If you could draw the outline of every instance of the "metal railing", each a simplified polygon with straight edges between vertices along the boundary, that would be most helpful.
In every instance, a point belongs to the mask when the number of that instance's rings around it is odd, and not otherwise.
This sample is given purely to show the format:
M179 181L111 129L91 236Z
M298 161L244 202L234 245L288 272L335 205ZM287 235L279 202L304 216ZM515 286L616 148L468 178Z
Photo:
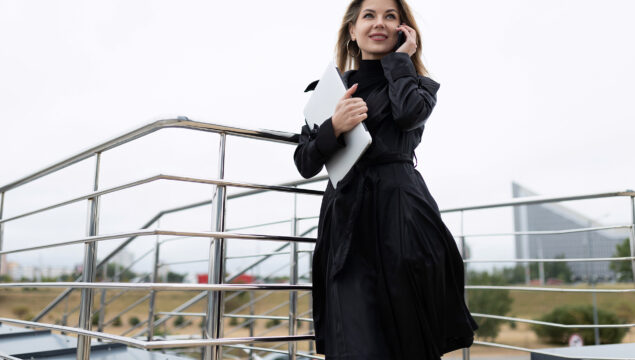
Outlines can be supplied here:
M88 359L90 355L90 337L105 339L147 349L206 346L204 359L221 359L223 344L247 344L256 341L286 341L291 342L312 339L309 335L294 336L291 329L289 337L271 337L226 339L222 338L223 300L223 290L290 290L291 295L299 290L310 290L310 284L297 284L297 242L315 243L315 239L296 236L283 236L231 233L225 231L225 209L227 198L226 190L227 186L252 189L236 196L246 196L265 191L277 191L311 195L323 195L322 191L303 189L294 186L265 185L228 181L224 179L226 137L229 135L296 145L298 134L264 130L252 130L193 121L186 118L178 118L153 122L68 158L37 172L0 187L0 255L85 243L83 271L80 282L39 283L4 283L0 287L52 287L70 289L63 293L31 322L11 319L1 319L5 322L54 329L78 335L77 359ZM216 133L220 135L218 173L218 179L198 179L167 175L159 175L105 189L99 189L100 163L102 153L164 128L182 128ZM159 180L179 181L212 185L216 188L211 203L213 208L214 230L209 232L154 229L146 229L164 214L159 214L140 230L104 235L99 235L99 201L101 196ZM210 240L209 268L208 273L209 285L200 285L148 283L95 282L98 265L103 266L118 252L138 237L145 237L153 235L183 236ZM258 284L246 285L226 284L224 277L225 239L241 239L286 241L291 245L291 275L289 284ZM54 204L7 218L2 217L7 192L93 156L95 160L95 169L92 193ZM10 250L3 250L3 229L5 223L78 202L87 200L90 211L86 237L37 246L28 246ZM150 303L147 324L147 341L90 331L94 289L149 290ZM154 298L157 291L198 291L205 290L208 300L204 339L193 341L173 341L161 342L153 341L154 317ZM82 289L79 313L79 324L78 328L37 322L54 307L67 297L72 289ZM96 259L96 246L98 242L119 239L127 240L97 265ZM156 280L159 244L154 242L155 265L151 280ZM292 295L290 318L294 322L296 296ZM291 345L290 357L295 359L295 353ZM199 206L195 204L186 207Z
M225 229L226 200L272 191L293 193L296 208L298 194L320 196L324 192L298 188L299 185L327 179L322 177L276 185L253 184L224 179L226 135L239 136L264 141L273 141L292 145L297 143L298 134L264 130L251 130L193 121L186 118L155 121L4 186L0 187L0 255L85 243L83 272L80 281L51 283L34 282L1 284L0 287L45 287L66 289L31 321L1 318L1 322L51 329L78 335L77 359L88 359L90 354L90 339L95 338L117 342L144 349L204 347L204 359L223 359L223 347L248 351L268 351L288 354L290 359L302 356L314 359L323 358L311 353L297 352L296 341L314 340L312 335L298 335L296 325L300 322L313 323L306 313L298 314L298 300L306 294L298 296L297 291L311 291L310 283L299 283L298 256L303 253L312 254L298 249L298 242L314 243L315 239L298 235L298 221L315 220L316 216L299 218L294 207L294 218L229 230ZM532 262L619 261L631 261L635 271L635 191L627 191L560 197L539 196L502 202L456 208L444 209L442 213L460 213L461 227L457 237L464 255L466 251L465 239L472 237L574 233L614 229L629 229L631 256L618 258L534 259L465 259L464 264L480 262L516 262L528 264ZM218 172L217 179L205 179L166 175L158 175L104 189L99 189L100 161L102 153L161 129L176 127L220 134ZM463 230L464 214L468 211L610 197L629 197L632 223L615 226L600 226L577 229L485 234L466 234ZM111 282L95 282L97 272L135 239L146 239L151 236L175 236L181 238L196 238L210 241L209 259L191 260L186 262L208 262L208 284L171 284L157 283L157 270L164 265L158 261L161 243L178 239L148 241L148 247L152 248L128 265L127 270L141 259L153 253L154 257L150 283L121 283L115 274ZM156 181L173 181L214 185L215 192L212 199L159 212L138 230L112 234L99 234L99 201L102 196ZM81 201L87 201L90 213L85 237L48 244L9 250L3 250L3 224ZM23 185L95 156L95 171L92 192L84 195L9 217L3 218L6 193ZM192 231L165 229L149 229L165 215L212 204L214 231ZM229 284L233 280L269 258L284 254L289 255L289 261L281 264L289 269L289 284ZM204 318L205 327L201 339L169 340L155 340L153 330L174 316L191 316ZM81 289L82 293L79 309L79 323L77 327L49 324L39 321L76 289ZM126 331L124 335L142 327L136 334L129 336L108 334L101 331L116 318L149 299L148 318ZM283 246L270 253L227 257L225 239L242 239L286 242ZM606 293L631 293L633 289L573 289L540 287L468 285L464 287L469 290L506 290ZM193 291L197 294L171 311L156 311L155 297L157 291ZM128 290L144 290L150 292L135 301L110 320L104 318L102 310ZM287 320L288 336L253 336L253 323L258 319ZM561 324L490 314L472 313L477 317L561 327L629 327L635 324L606 324L582 325ZM276 291L289 291L289 300L261 314L253 314L253 305ZM291 236L237 233L236 230L283 223L291 223ZM250 326L250 337L224 338L223 319L240 317L248 320L236 328ZM231 313L224 312L224 291L246 291L252 299ZM224 278L226 259L257 257L255 261L228 280ZM125 239L119 246L97 264L95 256L97 242ZM476 340L474 344L541 353L537 350ZM184 311L189 307L207 298L206 313ZM100 309L92 310L94 290L103 290ZM90 319L97 311L101 313L98 327L100 331L91 331ZM256 342L276 342L277 346L266 348L245 345ZM269 315L287 304L289 308L289 316ZM227 196L227 186L250 190ZM106 301L105 290L123 290ZM264 295L254 298L253 291L268 290ZM470 359L469 349L463 349L463 359ZM246 307L250 307L250 314L240 314ZM286 343L288 350L275 350ZM145 333L145 341L137 338ZM470 299L466 291L466 303Z
M631 190L620 191L566 196L535 196L518 198L507 201L444 209L440 212L444 214L458 213L460 217L459 233L454 236L459 240L462 254L466 254L466 238L471 237L477 238L482 237L519 235L554 235L574 233L585 233L596 231L618 229L627 229L630 248L630 256L624 257L598 258L533 258L511 259L464 259L465 279L465 289L470 290L508 290L534 292L566 292L589 293L593 294L594 310L594 324L564 324L540 321L516 317L509 317L490 314L472 313L473 317L487 318L565 328L595 328L596 345L600 343L598 329L603 328L633 328L635 324L598 324L596 298L595 293L610 293L614 294L635 293L635 289L577 289L549 287L474 285L467 285L468 281L467 264L472 263L512 262L517 263L523 263L527 266L532 262L542 264L546 262L586 262L609 261L630 261L633 274L635 280L635 191ZM605 199L608 198L629 198L630 223L612 226L600 226L560 230L536 231L519 231L503 233L473 234L466 234L464 230L464 217L466 212L480 210L519 206L540 205L550 203L596 199ZM548 355L554 354L539 350L478 340L474 344L504 349L510 349ZM469 359L469 349L463 349L463 359ZM612 357L593 357L593 359L616 359ZM466 290L465 295L466 303L469 303L469 294ZM558 354L559 357L569 358L567 356ZM635 359L633 357L617 359Z

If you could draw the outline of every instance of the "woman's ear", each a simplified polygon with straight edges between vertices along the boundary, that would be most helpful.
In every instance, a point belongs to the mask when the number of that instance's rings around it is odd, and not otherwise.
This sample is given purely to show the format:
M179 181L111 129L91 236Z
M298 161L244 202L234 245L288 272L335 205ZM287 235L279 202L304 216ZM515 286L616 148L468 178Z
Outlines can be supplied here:
M351 23L349 23L348 26L349 34L352 41L356 41L355 36L355 26Z

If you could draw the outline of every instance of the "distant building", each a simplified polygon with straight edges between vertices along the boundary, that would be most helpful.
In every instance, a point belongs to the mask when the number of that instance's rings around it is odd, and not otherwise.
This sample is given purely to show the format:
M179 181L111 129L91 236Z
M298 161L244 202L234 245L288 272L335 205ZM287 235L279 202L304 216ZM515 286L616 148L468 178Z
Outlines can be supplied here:
M553 235L515 235L515 252L516 258L554 258L561 254L566 258L582 258L613 257L617 244L622 242L625 236L618 236L615 231L605 230L597 231L572 233ZM516 232L532 231L565 230L603 226L597 222L557 203L545 203L545 204L514 206L514 228ZM610 280L615 279L615 274L609 268L610 262L606 261L599 262L567 262L575 279L582 280L588 280L589 276L602 280ZM517 183L512 182L513 197L522 197L538 195ZM527 271L526 277L527 283L529 280Z

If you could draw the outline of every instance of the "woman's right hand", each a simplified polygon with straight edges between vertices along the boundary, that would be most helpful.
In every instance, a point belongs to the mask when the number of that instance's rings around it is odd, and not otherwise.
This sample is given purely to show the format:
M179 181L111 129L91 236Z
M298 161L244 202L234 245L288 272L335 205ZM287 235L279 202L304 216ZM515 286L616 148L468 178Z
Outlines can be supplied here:
M342 134L350 130L366 118L368 109L364 100L360 98L353 98L352 94L357 90L358 84L355 84L349 88L336 106L335 112L332 117L332 123L336 138Z

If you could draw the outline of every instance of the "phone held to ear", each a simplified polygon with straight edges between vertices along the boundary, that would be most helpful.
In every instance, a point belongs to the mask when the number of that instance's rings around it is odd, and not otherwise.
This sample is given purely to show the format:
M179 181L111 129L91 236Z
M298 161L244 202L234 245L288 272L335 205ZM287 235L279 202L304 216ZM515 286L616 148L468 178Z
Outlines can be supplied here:
M404 31L399 31L398 33L398 37L397 42L395 46L392 50L394 52L402 45L405 43L406 38L404 33L402 32Z

